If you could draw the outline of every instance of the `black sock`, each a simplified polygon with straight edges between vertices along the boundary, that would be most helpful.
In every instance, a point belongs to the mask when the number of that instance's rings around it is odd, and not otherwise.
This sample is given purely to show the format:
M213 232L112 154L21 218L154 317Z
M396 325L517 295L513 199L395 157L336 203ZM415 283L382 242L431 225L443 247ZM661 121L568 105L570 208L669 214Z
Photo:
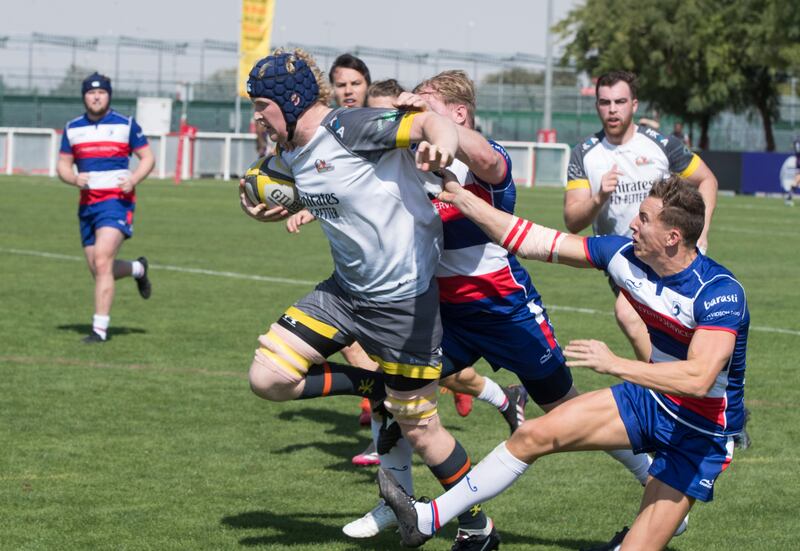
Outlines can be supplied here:
M326 362L322 364L316 364L311 366L308 371L303 391L298 399L307 399L332 395L354 395L367 397L373 400L383 400L385 396L385 388L382 372L371 371L335 362Z
M471 469L470 460L464 448L456 441L455 448L448 458L442 463L436 466L429 466L430 471L439 481L445 490L447 490L454 486L466 476ZM486 527L488 521L479 504L478 504L458 516L459 527L466 529L482 529Z

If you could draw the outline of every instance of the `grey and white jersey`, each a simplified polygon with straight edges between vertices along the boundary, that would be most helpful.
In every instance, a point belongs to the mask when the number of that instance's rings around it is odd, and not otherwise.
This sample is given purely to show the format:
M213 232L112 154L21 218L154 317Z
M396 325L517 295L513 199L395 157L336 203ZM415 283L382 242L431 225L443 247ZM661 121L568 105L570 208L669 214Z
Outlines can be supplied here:
M686 178L693 173L699 165L700 159L687 148L683 142L673 136L665 136L648 127L639 126L632 139L620 146L609 143L603 131L593 135L573 148L568 167L567 191L574 189L588 188L593 195L599 192L603 175L611 170L615 164L621 173L617 187L603 206L593 222L593 230L596 235L609 234L631 236L629 225L632 219L637 216L640 204L647 196L654 183L668 177L672 172Z
M332 111L323 121L310 141L302 147L279 153L294 179L302 203L320 222L329 241L335 267L334 275L341 286L353 295L377 302L397 301L418 296L427 290L435 273L442 245L442 229L441 222L424 188L427 182L439 177L417 170L413 155L409 149L411 122L416 114L387 109L341 108Z

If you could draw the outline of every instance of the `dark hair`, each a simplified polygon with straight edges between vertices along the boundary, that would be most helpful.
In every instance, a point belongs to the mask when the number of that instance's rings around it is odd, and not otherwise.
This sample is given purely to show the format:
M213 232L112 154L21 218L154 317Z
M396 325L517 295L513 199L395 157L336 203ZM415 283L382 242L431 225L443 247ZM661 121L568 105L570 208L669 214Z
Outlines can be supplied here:
M638 99L638 80L636 75L632 72L621 70L616 70L602 74L597 81L595 93L596 97L599 96L599 88L612 86L619 82L623 82L627 83L630 89L632 99Z
M356 70L364 77L368 86L371 84L371 79L369 70L366 64L359 58L347 53L345 53L337 57L330 69L329 74L329 81L333 84L334 74L335 70L339 68L346 68Z
M674 173L666 179L655 183L651 189L649 196L662 200L662 209L658 217L665 225L679 229L683 236L684 242L688 247L694 247L703 230L705 214L705 204L702 196L696 187Z
M400 85L396 79L384 79L386 80L377 81L369 86L367 97L397 97L406 90Z

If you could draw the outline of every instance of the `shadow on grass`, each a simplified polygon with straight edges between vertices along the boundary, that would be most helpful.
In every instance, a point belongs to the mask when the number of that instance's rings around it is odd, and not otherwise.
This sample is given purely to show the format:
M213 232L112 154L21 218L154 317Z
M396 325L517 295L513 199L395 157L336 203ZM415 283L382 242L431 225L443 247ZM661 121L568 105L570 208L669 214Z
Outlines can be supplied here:
M398 534L393 530L387 530L375 537L361 540L347 538L341 531L341 526L361 515L363 511L328 513L305 513L283 514L262 510L241 513L221 519L221 524L229 528L240 530L264 530L270 533L244 537L239 540L240 545L253 547L279 544L284 546L307 545L322 549L334 542L348 545L353 549L402 549ZM532 535L503 531L502 526L498 526L503 545L513 548L524 545L529 547L544 546L572 550L595 547L607 543L607 541L565 538L555 539L542 538ZM452 540L455 536L455 524L442 530L437 537Z
M110 339L119 336L134 334L144 334L148 333L145 329L121 326L111 326L108 330L108 338ZM79 334L88 335L92 329L92 325L84 323L85 324L66 324L57 326L56 329L63 331L71 331Z
M363 476L367 482L373 483L375 479L375 467L371 468L355 467L351 461L353 456L363 451L371 441L371 433L368 428L360 427L358 423L358 403L354 402L352 412L339 412L311 407L294 408L280 413L279 418L284 421L303 420L311 422L318 427L320 438L301 443L288 445L272 452L278 454L291 454L300 450L309 449L315 449L341 461L325 465L325 469L340 472L356 472Z
M340 527L364 513L361 511L330 513L302 513L284 514L263 510L242 513L222 518L221 524L232 529L268 531L268 534L247 536L240 539L239 544L245 546L259 546L280 545L284 546L307 545L323 550L328 543L337 542L350 544L352 549L388 549L400 547L399 536L392 531L387 531L373 538L361 540L348 539L342 532Z

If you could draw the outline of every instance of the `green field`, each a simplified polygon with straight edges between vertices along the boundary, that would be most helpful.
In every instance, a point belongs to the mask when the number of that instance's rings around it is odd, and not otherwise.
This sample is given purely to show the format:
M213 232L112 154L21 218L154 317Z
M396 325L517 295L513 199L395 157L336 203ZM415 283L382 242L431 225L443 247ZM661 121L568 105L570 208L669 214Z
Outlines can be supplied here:
M234 550L239 549L336 550L399 549L398 536L390 532L371 540L349 541L339 529L373 506L377 498L374 469L351 468L350 457L367 445L368 431L357 426L358 399L350 397L280 404L259 400L249 392L246 375L258 334L332 269L327 245L316 225L290 237L280 224L259 224L242 215L234 183L146 181L140 188L134 239L124 245L121 258L149 257L153 298L142 302L131 279L118 282L109 342L91 347L79 343L91 325L93 287L79 245L76 190L46 178L0 176L0 549ZM737 274L747 290L752 320L746 393L753 447L736 453L731 467L718 480L715 502L695 507L688 532L670 545L673 550L796 550L800 545L798 461L800 454L800 377L796 358L800 345L800 212L775 199L721 196L710 237L710 254ZM600 452L545 457L508 491L486 505L509 550L574 549L603 542L634 517L642 490L621 466ZM602 273L528 262L561 341L589 337L606 340L618 353L629 355L628 346L612 318L612 296ZM458 418L447 395L440 408L444 422L477 461L506 437L506 426L490 407L479 403L467 419ZM521 190L517 213L562 228L560 189ZM608 386L613 380L579 370L574 375L581 390ZM417 463L417 493L439 494L432 476ZM450 526L424 548L448 550L455 527ZM503 384L514 380L502 371L495 378Z

